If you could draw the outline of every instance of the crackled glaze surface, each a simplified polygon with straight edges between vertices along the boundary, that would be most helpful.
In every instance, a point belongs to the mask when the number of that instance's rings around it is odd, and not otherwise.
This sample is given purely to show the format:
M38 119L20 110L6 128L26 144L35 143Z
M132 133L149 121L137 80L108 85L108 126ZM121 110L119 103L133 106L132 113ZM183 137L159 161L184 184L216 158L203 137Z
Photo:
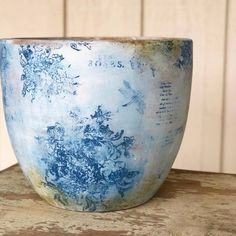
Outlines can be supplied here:
M192 60L192 40L122 40L96 39L92 40L72 39L65 40L33 39L1 40L0 48L1 75L5 113L9 134L17 157L24 173L40 196L53 205L67 209L87 211L107 211L127 208L141 204L152 197L166 177L177 154L183 135L187 116L191 84Z

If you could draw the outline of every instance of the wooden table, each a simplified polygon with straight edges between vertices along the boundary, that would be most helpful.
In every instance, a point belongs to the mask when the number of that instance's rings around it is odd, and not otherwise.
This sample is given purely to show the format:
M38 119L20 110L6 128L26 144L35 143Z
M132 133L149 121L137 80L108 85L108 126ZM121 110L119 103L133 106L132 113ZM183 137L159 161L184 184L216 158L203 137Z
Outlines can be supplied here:
M68 211L55 208L42 201L38 195L33 191L24 177L18 166L14 166L0 173L0 236L67 236L78 235L87 236L91 235L98 236L149 235L157 236L158 235L215 235L236 235L236 175L206 173L176 170L172 170L168 178L154 198L144 205L128 210L106 213L87 213Z

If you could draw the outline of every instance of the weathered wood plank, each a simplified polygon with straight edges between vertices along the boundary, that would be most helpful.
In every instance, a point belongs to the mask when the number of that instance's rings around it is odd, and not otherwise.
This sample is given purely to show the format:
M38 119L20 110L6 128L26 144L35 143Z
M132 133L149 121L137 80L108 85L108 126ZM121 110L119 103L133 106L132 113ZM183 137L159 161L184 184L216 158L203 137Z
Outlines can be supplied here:
M20 0L22 1L14 0L0 0L0 38L11 37L46 37L63 36L63 0Z
M226 52L226 62L225 66L226 66L225 90L224 124L223 147L223 164L222 171L228 173L236 173L236 65L236 6L236 0L229 0L228 11L227 39Z
M191 169L193 170L220 171L221 159L222 115L224 68L224 57L226 5L227 1L223 0L217 0L215 1L207 0L144 0L144 36L186 37L193 38L194 48L194 56L192 93L190 107L189 117L186 131L181 149L174 166L177 168Z
M114 0L67 0L67 12L66 35L69 36L138 36L140 35L141 7L141 0L118 0L120 1Z
M42 201L25 180L18 166L15 166L0 173L0 235L9 236L21 235L24 236L51 236L94 235L98 236L145 235L155 236L158 235L223 235L232 236L236 234L236 224L234 224L236 216L236 176L231 175L172 170L169 176L159 191L152 200L138 207L122 211L102 213L88 213L68 211L53 207Z

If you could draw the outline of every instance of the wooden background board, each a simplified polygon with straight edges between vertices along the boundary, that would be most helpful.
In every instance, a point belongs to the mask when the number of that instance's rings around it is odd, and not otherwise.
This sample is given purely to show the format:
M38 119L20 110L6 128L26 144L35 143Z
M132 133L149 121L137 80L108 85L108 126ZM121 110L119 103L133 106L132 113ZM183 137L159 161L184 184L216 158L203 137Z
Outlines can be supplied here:
M140 36L141 14L141 0L68 0L66 10L66 36Z
M224 117L224 121L223 128L224 126L223 145L223 154L222 171L230 173L236 173L236 0L229 0L228 11L228 16L227 14L228 19L227 30L226 59L225 82Z
M174 168L217 172L236 173L236 148L234 144L236 129L236 108L234 104L236 93L234 89L236 85L236 70L234 65L236 60L236 32L236 0L108 0L21 0L0 0L0 37L61 36L142 36L190 37L194 42L194 66L191 103L187 128L180 151L174 164ZM0 127L0 140L7 141L5 129ZM10 146L0 141L0 145L7 146L6 156ZM0 154L0 166L1 162L2 154Z
M44 37L63 36L63 20L64 22L63 13L63 0L4 0L0 0L0 38L9 37Z

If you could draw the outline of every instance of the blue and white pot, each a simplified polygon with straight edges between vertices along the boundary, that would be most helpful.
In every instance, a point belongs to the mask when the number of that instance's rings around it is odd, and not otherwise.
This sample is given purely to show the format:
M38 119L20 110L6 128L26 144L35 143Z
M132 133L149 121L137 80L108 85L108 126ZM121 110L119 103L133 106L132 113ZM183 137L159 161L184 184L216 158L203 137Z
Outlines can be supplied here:
M147 39L125 38L82 38L60 39L8 39L0 41L0 55L1 77L5 115L9 134L16 156L25 175L37 193L50 204L62 208L80 211L111 211L133 207L144 203L154 195L166 177L174 161L181 143L186 123L190 97L192 66L192 41L187 39Z

